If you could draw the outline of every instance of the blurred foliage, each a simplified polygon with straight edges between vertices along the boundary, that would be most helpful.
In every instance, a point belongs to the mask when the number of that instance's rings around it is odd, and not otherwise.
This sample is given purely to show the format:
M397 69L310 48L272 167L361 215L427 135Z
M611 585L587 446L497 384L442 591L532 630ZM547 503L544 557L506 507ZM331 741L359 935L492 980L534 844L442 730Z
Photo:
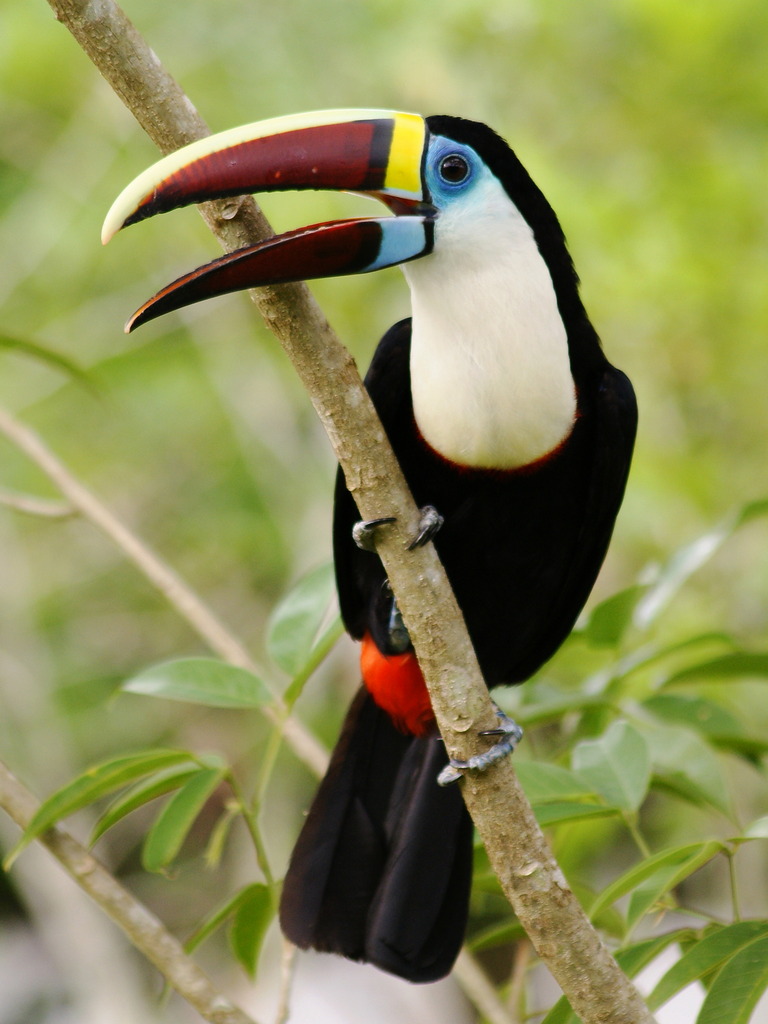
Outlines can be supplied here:
M641 763L654 766L637 821L613 813L556 825L555 844L568 876L595 892L636 864L633 828L655 852L732 836L766 812L761 737L766 735L765 671L747 657L730 674L714 669L673 685L673 668L765 650L768 567L765 518L755 516L713 548L652 620L642 620L643 596L692 552L690 546L768 491L764 462L768 420L766 124L768 7L757 0L698 0L679 6L655 0L591 0L569 5L531 0L446 0L438 7L409 0L264 4L234 0L167 5L131 0L127 12L215 130L268 116L320 107L377 106L460 114L486 121L508 138L561 217L582 280L585 301L611 359L631 375L642 416L636 458L615 540L592 605L618 592L529 687L509 698L529 727L523 755L571 769L570 752L580 743L607 742L618 712L630 721ZM103 251L97 241L102 217L122 185L156 157L152 147L43 2L0 1L0 244L0 401L36 428L71 469L184 576L267 666L270 609L297 578L328 561L333 456L288 363L243 296L200 305L125 337L120 330L127 315L161 285L215 254L196 212L183 210L127 231ZM41 794L53 791L94 763L157 747L222 752L239 778L254 778L271 732L257 712L215 710L114 691L149 665L209 652L113 545L82 520L41 518L0 507L3 586L0 590L0 754ZM208 842L211 820L192 827L173 885L139 870L139 850L148 821L141 811L123 819L101 839L100 850L175 930L191 931L258 870L236 821L218 859L214 884L201 886L196 853ZM384 329L408 311L407 289L395 270L352 280L317 283L312 289L363 367ZM283 750L264 801L267 854L279 873L315 781ZM355 652L345 640L302 695L298 712L330 744L356 679ZM278 230L360 209L361 199L314 194L270 197L264 205ZM0 490L58 500L54 487L6 440L0 438ZM734 857L747 917L768 913L763 844L755 841ZM721 855L686 884L697 906L730 915L728 885ZM498 896L477 890L475 930L498 927ZM266 904L262 890L244 890L241 907ZM648 643L669 661L644 660ZM240 960L250 956L241 928Z

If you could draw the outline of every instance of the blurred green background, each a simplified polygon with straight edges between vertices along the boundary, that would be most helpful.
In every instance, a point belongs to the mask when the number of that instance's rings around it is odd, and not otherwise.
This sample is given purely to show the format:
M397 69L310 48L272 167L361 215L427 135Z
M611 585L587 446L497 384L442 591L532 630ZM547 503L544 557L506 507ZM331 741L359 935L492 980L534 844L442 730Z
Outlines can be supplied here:
M582 281L585 302L610 358L633 378L640 405L640 433L628 493L597 596L623 588L747 501L767 497L768 373L767 6L760 0L584 0L577 4L523 0L445 0L439 5L403 0L242 2L131 0L125 10L215 130L279 114L325 107L378 106L483 119L508 139L560 215ZM0 401L40 432L76 475L180 572L261 660L266 617L277 598L305 571L329 560L333 455L290 366L244 296L193 307L127 337L120 330L128 314L161 285L217 253L194 209L125 231L104 251L98 242L101 220L117 192L157 154L43 0L2 0L0 44ZM155 743L222 749L248 772L265 734L259 717L189 708L112 692L125 677L162 658L205 652L200 642L112 544L81 519L45 520L0 508L0 755L42 795L96 759ZM691 582L664 629L724 630L752 648L766 643L768 547L764 520L745 527ZM382 331L408 311L407 289L398 271L312 286L329 317L364 369ZM298 708L329 744L356 679L355 653L345 642ZM183 866L175 886L143 875L136 886L180 932L216 902ZM273 794L276 862L285 856L313 780L287 753ZM263 205L278 230L360 209L358 199L313 195L268 197ZM58 498L50 483L6 439L0 439L0 489ZM18 342L43 345L87 371L87 385L19 348ZM124 830L104 855L130 875L137 837ZM234 873L254 870L233 855Z

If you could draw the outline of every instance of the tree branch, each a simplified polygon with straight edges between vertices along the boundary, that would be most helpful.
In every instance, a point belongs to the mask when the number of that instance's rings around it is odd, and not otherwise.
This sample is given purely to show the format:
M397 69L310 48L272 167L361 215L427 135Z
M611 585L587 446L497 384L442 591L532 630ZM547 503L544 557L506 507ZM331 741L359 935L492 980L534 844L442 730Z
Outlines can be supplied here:
M378 546L426 679L438 723L450 754L463 760L474 752L477 731L495 725L495 716L458 608L432 544L409 553L406 542L414 535L419 515L350 355L340 343L304 285L262 289L253 294L260 311L290 357L324 425L363 518L395 516L397 521ZM463 793L495 869L524 929L585 1024L648 1024L652 1017L597 935L563 878L507 760L483 775L471 775L463 784ZM48 0L51 6L163 153L207 134L207 127L139 34L112 0ZM250 244L272 233L251 198L235 204L230 200L205 204L202 215L227 250Z
M163 595L175 610L222 660L257 673L257 667L244 647L182 578L106 507L95 495L79 482L36 433L0 405L0 431L49 477L68 501L68 514L79 513L102 531ZM273 704L264 706L262 710L272 723L282 727L284 737L299 758L316 774L323 775L327 761L327 753L311 733L294 717L288 715L280 697L275 694Z
M254 1024L254 1020L216 990L206 975L187 955L182 946L163 926L146 907L133 897L96 859L90 851L59 827L55 827L38 839L76 882L123 931L134 946L158 968L173 988L211 1024ZM0 805L22 830L28 826L39 805L36 799L13 775L4 764L0 763Z

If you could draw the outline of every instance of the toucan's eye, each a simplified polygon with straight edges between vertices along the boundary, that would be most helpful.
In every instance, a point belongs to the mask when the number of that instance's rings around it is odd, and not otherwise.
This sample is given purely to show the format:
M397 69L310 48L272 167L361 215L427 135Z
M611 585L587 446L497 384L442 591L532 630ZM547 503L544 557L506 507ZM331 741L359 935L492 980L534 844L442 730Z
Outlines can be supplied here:
M446 182L452 184L460 184L468 177L470 169L467 160L462 156L458 154L451 154L442 159L439 166L439 173L441 178Z

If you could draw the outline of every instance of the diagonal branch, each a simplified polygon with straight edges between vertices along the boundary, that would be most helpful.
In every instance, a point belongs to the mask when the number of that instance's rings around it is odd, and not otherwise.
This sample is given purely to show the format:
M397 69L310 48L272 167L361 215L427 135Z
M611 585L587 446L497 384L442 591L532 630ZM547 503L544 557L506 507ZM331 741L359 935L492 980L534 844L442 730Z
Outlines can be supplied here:
M324 425L363 518L395 515L397 522L378 547L423 670L440 728L450 754L464 760L472 753L476 731L495 725L494 713L459 611L432 544L409 553L406 540L414 535L419 515L350 355L340 343L304 285L262 289L253 294L260 311L290 357ZM484 774L468 778L463 785L464 796L507 895L536 948L585 1024L650 1024L652 1017L601 941L564 880L518 784L510 761ZM174 80L163 69L154 53L112 0L48 0L51 6L163 153L208 133L207 128ZM250 244L270 234L268 225L251 199L205 204L202 215L227 250Z
M240 642L201 600L185 581L102 503L93 493L80 483L35 432L0 405L0 434L4 435L47 475L68 501L68 514L79 513L102 531L163 595L177 612L221 659L255 673L257 669L250 656ZM299 758L316 774L323 775L327 762L327 753L311 733L294 717L289 715L279 696L274 695L274 701L263 707L263 713L274 723L282 727L284 737Z

